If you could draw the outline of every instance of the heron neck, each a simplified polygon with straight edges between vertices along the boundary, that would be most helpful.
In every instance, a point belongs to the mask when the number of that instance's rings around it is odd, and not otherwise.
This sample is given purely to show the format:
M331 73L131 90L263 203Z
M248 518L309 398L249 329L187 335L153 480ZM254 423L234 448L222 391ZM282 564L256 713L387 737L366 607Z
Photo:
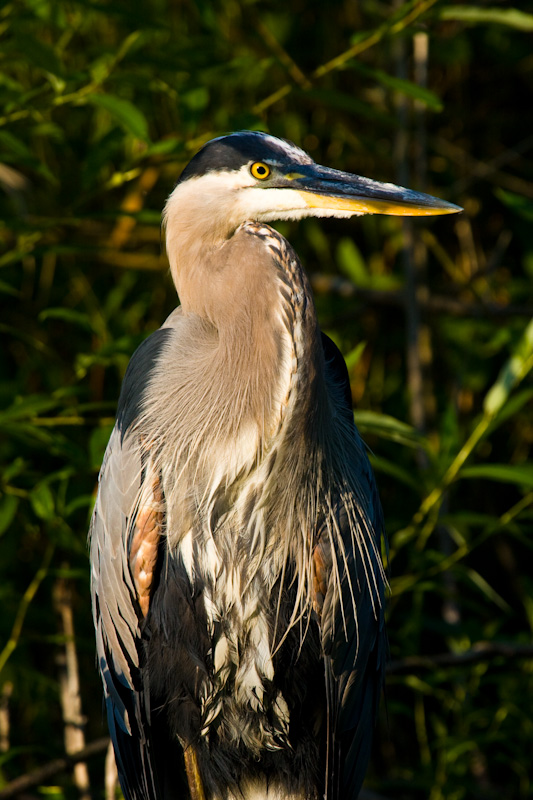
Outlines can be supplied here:
M317 377L323 372L319 361L322 357L316 313L309 283L296 255L287 241L269 226L256 223L244 223L230 236L200 250L196 243L183 236L172 250L176 255L174 275L184 313L198 315L213 325L218 334L217 371L226 384L226 392L232 385L236 404L241 406L236 419L254 418L262 431L275 432L289 406L289 394L294 399L298 388L302 403L310 405L316 398Z

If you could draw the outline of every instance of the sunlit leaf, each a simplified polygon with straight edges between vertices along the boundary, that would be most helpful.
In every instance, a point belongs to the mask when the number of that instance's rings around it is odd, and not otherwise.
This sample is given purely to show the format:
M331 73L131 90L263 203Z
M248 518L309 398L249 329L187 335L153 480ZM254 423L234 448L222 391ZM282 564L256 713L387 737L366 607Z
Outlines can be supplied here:
M86 314L69 308L49 308L40 313L39 318L42 322L48 319L57 319L83 327L86 330L91 331L93 328L90 317Z
M44 520L50 520L54 515L54 509L55 507L54 498L49 486L47 484L41 483L34 488L30 494L30 498L31 504L37 516Z
M152 155L164 155L181 152L183 150L184 144L183 140L177 137L168 137L166 139L151 143L146 149L145 156Z
M348 370L352 369L360 360L363 354L366 347L366 342L362 341L357 344L349 353L345 355L345 360Z
M180 100L190 109L196 111L204 109L209 104L209 93L207 88L202 86L191 90L181 95Z
M529 403L533 400L533 389L524 389L524 390L517 392L507 400L505 404L498 413L491 425L491 431L493 431L511 417L515 416L520 411Z
M387 459L375 455L371 453L369 456L373 469L377 472L381 472L390 476L396 481L412 489L416 494L420 494L422 487L419 481L405 468Z
M92 433L89 442L89 450L91 461L91 465L96 469L98 469L102 463L104 454L113 426L112 424L104 427L97 427Z
M394 117L386 113L381 109L374 106L362 100L357 96L353 94L342 93L338 91L324 90L317 87L310 89L305 92L295 92L295 93L319 103L325 107L329 107L345 111L357 118L369 119L389 127L394 126Z
M31 395L21 398L17 398L13 404L8 408L0 412L0 423L5 423L19 419L26 419L37 415L54 408L59 404L56 399L39 395Z
M470 579L482 592L485 597L505 611L509 611L509 606L480 573L472 569L467 569L466 573Z
M348 278L360 286L366 286L369 282L369 272L360 251L352 238L344 237L339 241L336 256L340 267Z
M518 194L499 188L495 190L495 195L509 208L516 212L522 217L529 222L533 221L533 200Z
M501 410L510 393L529 372L533 367L533 320L531 320L526 327L522 336L500 373L497 380L486 395L484 403L484 410L487 415L493 416Z
M442 101L436 94L428 89L410 81L399 78L381 70L373 69L364 65L360 62L352 62L351 66L366 77L371 78L384 86L414 99L426 106L433 111L441 111L443 107Z
M7 130L0 130L0 147L25 160L34 157L32 152L22 140L20 137L16 137L13 133Z
M472 6L451 5L445 6L438 10L438 14L441 19L458 21L473 24L493 24L509 26L524 31L533 31L533 14L525 12L516 8L505 8L494 6Z
M425 449L429 449L429 444L426 439L422 436L410 425L402 421L388 415L382 414L367 410L355 410L354 417L357 426L362 434L371 434L403 444L410 447L421 447Z
M480 464L465 467L461 470L460 477L470 479L486 479L488 480L526 486L530 488L533 487L533 464L522 464L518 465L506 464Z
M3 471L3 479L6 484L11 482L15 478L20 475L24 473L25 469L27 468L27 464L23 458L17 456L10 464L6 464Z
M64 514L65 518L67 518L80 509L91 509L94 502L94 495L80 495L67 505L64 510Z
M93 94L85 97L84 101L103 109L109 113L126 131L143 140L149 141L149 128L146 118L141 110L128 100L111 95L105 94Z

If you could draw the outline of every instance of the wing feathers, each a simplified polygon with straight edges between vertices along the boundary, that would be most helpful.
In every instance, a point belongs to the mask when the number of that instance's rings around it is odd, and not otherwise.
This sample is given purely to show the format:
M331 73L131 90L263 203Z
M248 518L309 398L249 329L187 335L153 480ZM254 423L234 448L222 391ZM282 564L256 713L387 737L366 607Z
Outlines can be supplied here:
M387 647L384 624L384 579L380 551L380 543L383 530L382 512L371 467L354 423L348 374L343 358L333 342L323 334L322 341L330 387L337 388L337 404L357 444L350 455L354 459L353 474L357 475L357 490L354 494L339 492L335 505L330 511L330 519L320 531L315 549L320 568L317 574L321 587L327 586L320 617L322 640L326 671L326 686L329 722L327 751L332 752L326 796L327 800L341 800L358 797L370 756L372 733L383 683ZM357 498L364 503L364 512L358 507Z
M104 687L110 732L114 745L121 784L127 800L154 800L162 795L158 792L151 742L148 735L150 714L148 693L144 689L142 672L144 653L142 622L147 610L158 560L158 545L164 514L162 493L155 473L134 429L150 374L169 332L160 330L143 343L131 360L122 387L116 425L110 438L100 475L99 488L91 526L92 589L98 656Z

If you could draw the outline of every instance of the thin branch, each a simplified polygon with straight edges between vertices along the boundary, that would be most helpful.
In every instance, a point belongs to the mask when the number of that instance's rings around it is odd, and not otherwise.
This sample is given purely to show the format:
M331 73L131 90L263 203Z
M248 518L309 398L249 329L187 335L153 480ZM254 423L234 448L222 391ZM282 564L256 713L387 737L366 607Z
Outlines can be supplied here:
M397 675L433 671L440 668L455 667L463 667L502 657L509 659L533 659L533 645L516 645L509 643L480 643L464 653L446 653L433 656L414 656L390 662L387 667L387 675Z
M494 303L466 303L447 296L433 294L420 296L418 300L421 307L431 312L442 312L453 316L481 318L496 316L525 316L529 318L533 315L533 307L529 306L509 305L502 305ZM353 297L365 303L403 308L406 303L406 293L402 290L379 290L360 287L345 278L316 273L311 276L312 287L316 294L323 294L334 293L344 297Z
M14 624L8 641L0 654L0 674L5 666L9 658L17 646L19 641L26 614L31 603L41 583L47 574L54 550L54 546L51 543L47 548L41 565L24 594L18 609Z
M81 750L75 753L61 757L52 761L40 768L17 778L6 785L0 792L0 800L7 800L44 783L56 775L71 769L76 764L87 760L105 752L110 740L106 737L97 740L89 744Z
M154 166L148 166L141 173L135 185L126 195L121 204L121 211L126 212L125 216L121 216L117 218L115 226L109 238L109 244L112 250L120 250L128 240L133 230L137 224L137 220L135 216L144 206L147 197L159 178L160 174L160 169Z
M304 90L312 89L312 84L300 68L262 20L258 14L254 14L254 25L257 30L267 45L285 68L289 74L294 83Z
M0 753L6 753L10 748L10 701L14 686L12 681L6 681L2 687L0 694Z
M404 306L406 349L406 366L407 392L410 420L414 428L420 433L424 433L426 428L426 412L427 364L424 363L422 342L424 338L425 324L421 318L421 309L420 298L426 296L424 268L426 259L424 245L417 241L412 219L406 217L401 220L403 242L400 254L404 276ZM398 184L404 186L410 185L410 166L409 161L410 143L410 102L404 94L396 91L395 98L397 125L393 148L396 165L396 175ZM396 78L405 81L408 77L407 40L400 36L394 42L395 66ZM428 458L423 449L417 449L416 462L423 471L428 468Z
M64 640L64 646L58 655L60 698L64 723L64 741L67 754L79 752L85 745L84 718L82 708L79 671L74 626L74 618L72 604L72 581L60 576L56 581L53 593L53 600L55 609L61 621L61 628ZM86 763L80 762L75 765L73 775L81 800L90 800L90 781Z
M406 3L404 11L404 16L394 22L387 22L361 41L357 42L351 47L334 58L316 68L312 74L312 79L316 80L333 71L343 68L349 61L380 42L387 35L395 35L401 32L435 4L438 0L423 0L418 3ZM288 95L293 90L293 84L287 83L253 107L253 113L259 115L265 111L274 104Z
M107 749L105 761L105 800L115 800L116 796L116 791L118 783L118 773L114 751L114 749L111 741L110 741Z
M500 167L505 166L526 153L533 145L533 136L529 136L512 148L508 148L491 161L483 162L476 159L459 146L441 138L437 139L433 142L435 150L456 163L463 163L469 174L464 178L454 184L450 191L450 196L455 196L469 188L471 184L479 180L489 181L513 192L529 197L533 197L533 183L517 176L502 171Z

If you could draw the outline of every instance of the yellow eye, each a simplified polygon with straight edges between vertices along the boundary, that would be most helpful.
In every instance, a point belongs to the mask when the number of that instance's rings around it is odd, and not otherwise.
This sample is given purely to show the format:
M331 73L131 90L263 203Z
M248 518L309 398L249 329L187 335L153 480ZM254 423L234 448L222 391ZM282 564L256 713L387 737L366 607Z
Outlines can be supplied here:
M256 179L263 180L269 177L271 170L269 166L264 163L260 162L256 162L251 165L250 170L252 174Z

